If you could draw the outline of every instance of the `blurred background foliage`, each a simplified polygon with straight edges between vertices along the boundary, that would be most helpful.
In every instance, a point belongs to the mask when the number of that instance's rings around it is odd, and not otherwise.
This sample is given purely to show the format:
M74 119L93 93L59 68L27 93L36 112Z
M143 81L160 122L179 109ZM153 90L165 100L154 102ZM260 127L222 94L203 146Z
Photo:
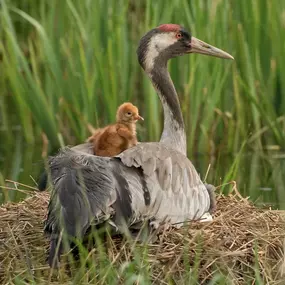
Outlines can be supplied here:
M81 143L90 135L88 124L98 127L113 122L118 105L127 100L137 104L145 121L138 126L138 136L141 141L156 141L160 138L163 116L159 100L151 84L137 62L136 51L138 41L144 33L162 23L179 23L189 30L193 35L232 54L236 61L229 61L198 55L185 56L171 61L169 66L171 75L179 95L186 127L189 158L194 160L198 154L208 154L207 159L199 159L195 164L204 176L208 163L214 163L216 169L209 174L209 182L216 183L231 179L237 179L246 184L247 194L251 191L248 187L252 181L268 180L259 184L275 188L274 196L279 195L274 183L284 186L281 169L285 137L284 129L285 125L285 1L247 0L234 1L224 0L161 0L157 1L143 0L0 0L0 148L1 152L0 159L0 184L4 185L5 177L24 180L39 170L38 164L42 153L54 153L62 145L72 145ZM241 158L241 151L255 151L255 154ZM266 173L256 170L256 165L263 168ZM19 176L20 169L24 170L23 177ZM229 154L230 158L225 160L225 154ZM45 150L47 139L49 143Z

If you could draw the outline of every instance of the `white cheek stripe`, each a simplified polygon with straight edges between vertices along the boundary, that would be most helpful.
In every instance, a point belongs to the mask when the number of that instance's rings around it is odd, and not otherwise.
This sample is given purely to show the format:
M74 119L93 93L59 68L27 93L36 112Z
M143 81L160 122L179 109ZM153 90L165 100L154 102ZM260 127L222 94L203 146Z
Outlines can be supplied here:
M177 40L175 37L175 33L173 32L169 32L171 33L164 33L158 34L152 37L148 45L148 46L145 59L145 68L148 72L152 70L153 68L155 58L159 55L159 53L168 47L176 42Z

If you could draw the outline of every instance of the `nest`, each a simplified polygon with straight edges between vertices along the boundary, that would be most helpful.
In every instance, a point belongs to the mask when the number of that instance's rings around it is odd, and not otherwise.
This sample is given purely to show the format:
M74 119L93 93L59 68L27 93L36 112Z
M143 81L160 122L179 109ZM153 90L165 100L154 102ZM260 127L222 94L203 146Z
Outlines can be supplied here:
M285 274L284 242L285 236L285 216L284 211L257 208L249 201L236 194L227 196L220 195L217 199L217 210L213 222L202 223L194 222L180 229L171 229L165 230L154 244L147 245L147 250L142 251L150 283L159 284L185 284L186 277L188 284L195 276L197 284L205 284L214 277L224 276L226 284L253 284L257 281L263 280L265 284L284 284ZM0 284L14 284L17 280L34 281L37 285L49 282L56 284L66 284L71 282L73 274L60 274L54 279L46 262L48 239L43 236L43 222L45 218L49 199L49 192L36 193L20 203L10 203L3 205L0 209ZM110 265L118 269L116 273L118 280L124 280L122 268L136 259L134 250L143 245L134 246L121 237L115 237L106 242L106 256ZM92 283L108 284L108 278L104 278L97 272L98 278L93 279ZM96 248L89 255L96 255ZM133 268L134 274L140 269ZM135 280L128 284L134 284ZM95 263L95 268L99 269Z

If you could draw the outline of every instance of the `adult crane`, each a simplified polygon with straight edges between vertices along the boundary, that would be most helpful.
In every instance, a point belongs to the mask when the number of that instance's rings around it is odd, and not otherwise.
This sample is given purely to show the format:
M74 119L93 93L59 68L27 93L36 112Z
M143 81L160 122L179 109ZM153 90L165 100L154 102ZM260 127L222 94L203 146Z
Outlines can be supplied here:
M48 215L45 225L45 232L49 233L51 238L49 260L49 264L57 266L63 248L60 233L62 229L70 237L82 238L92 225L98 226L109 224L118 232L124 232L126 228L130 229L140 227L143 222L149 221L149 226L155 228L165 224L171 224L180 227L185 221L199 219L209 212L211 207L211 197L210 193L213 186L204 184L196 170L186 155L186 138L183 119L177 94L167 68L168 59L191 53L196 53L228 59L234 59L231 55L194 37L180 25L172 24L163 24L149 31L141 38L137 51L138 61L150 79L160 98L164 112L164 126L161 138L159 142L140 143L115 157L100 157L93 154L93 145L87 143L71 148L64 148L55 156L50 158L49 165L53 189L48 209ZM58 243L60 250L55 250Z

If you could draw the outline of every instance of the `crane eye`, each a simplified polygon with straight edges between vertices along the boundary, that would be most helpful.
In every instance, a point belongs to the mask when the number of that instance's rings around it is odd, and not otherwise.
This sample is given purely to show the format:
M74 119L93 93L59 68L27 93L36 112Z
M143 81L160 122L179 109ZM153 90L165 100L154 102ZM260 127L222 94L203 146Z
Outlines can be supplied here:
M176 34L176 38L178 39L182 38L182 34L180 32Z

